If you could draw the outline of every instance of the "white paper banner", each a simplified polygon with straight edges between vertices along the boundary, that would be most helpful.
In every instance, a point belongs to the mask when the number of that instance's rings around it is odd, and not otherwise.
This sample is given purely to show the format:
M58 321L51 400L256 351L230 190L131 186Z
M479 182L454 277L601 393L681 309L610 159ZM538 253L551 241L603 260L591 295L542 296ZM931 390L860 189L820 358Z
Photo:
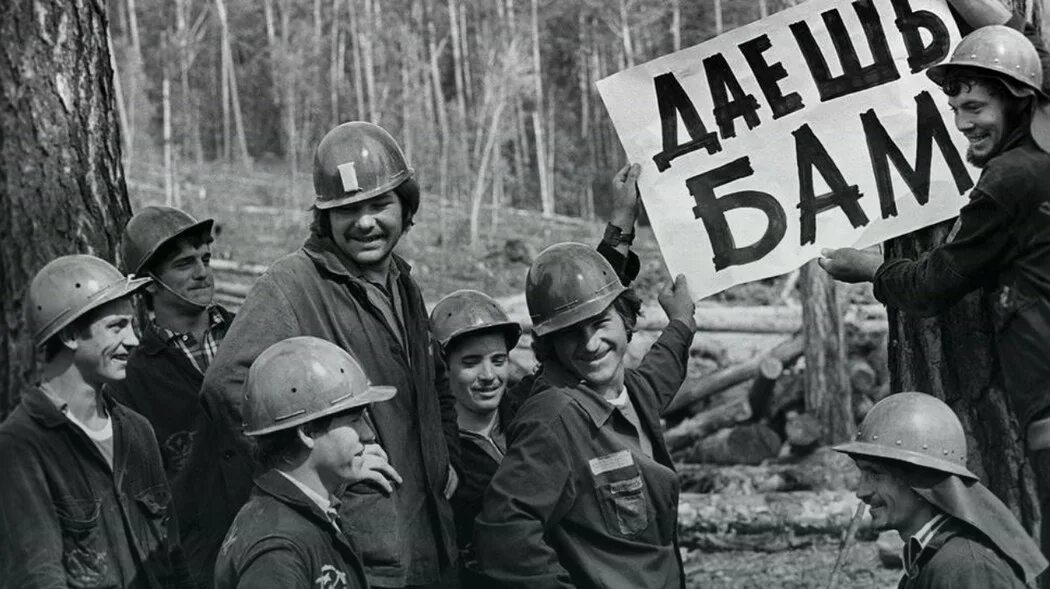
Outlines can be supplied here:
M978 174L965 160L966 141L955 129L945 95L923 74L925 69L948 58L961 36L944 0L811 0L701 44L618 73L596 83L629 159L642 165L639 188L670 274L685 273L696 300L741 283L785 273L816 257L824 247L866 247L957 215Z

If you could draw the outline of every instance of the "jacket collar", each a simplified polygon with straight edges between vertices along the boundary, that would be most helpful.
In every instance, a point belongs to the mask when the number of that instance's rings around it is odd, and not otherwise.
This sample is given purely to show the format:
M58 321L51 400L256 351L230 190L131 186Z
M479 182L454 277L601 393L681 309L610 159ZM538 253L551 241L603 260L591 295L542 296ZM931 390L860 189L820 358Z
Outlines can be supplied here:
M533 388L534 393L546 388L554 387L561 390L580 405L589 416L597 429L604 426L614 411L613 405L607 401L596 391L587 385L585 381L573 375L554 359L545 361Z
M303 251L318 267L331 274L349 279L359 283L364 279L361 271L354 262L344 255L330 238L311 235L303 245ZM394 280L400 280L402 274L408 274L412 267L395 253L390 258L390 277Z
M24 388L21 394L21 402L29 416L42 426L50 429L71 423L64 414L61 407L57 406L55 401L38 386L33 385ZM119 409L104 387L99 397L108 415L112 418L116 418L115 414Z
M309 513L313 518L326 524L330 521L327 516L316 502L308 497L290 480L275 469L271 469L255 478L254 483L260 491L300 511Z

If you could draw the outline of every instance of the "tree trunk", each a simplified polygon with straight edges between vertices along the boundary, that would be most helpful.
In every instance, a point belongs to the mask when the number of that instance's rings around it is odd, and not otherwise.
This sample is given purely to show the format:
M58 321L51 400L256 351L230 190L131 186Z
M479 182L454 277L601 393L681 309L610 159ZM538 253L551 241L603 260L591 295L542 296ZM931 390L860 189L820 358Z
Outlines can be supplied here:
M548 217L554 213L554 204L548 179L546 148L543 125L544 113L544 101L542 79L542 67L539 44L538 7L538 0L532 0L531 5L532 49L534 71L535 103L532 115L536 149L536 165L538 174L542 214Z
M843 325L838 298L838 289L834 281L814 260L807 263L800 274L803 311L803 330L806 342L805 351L806 368L805 377L805 394L807 411L819 420L823 432L822 443L829 444L843 442L852 438L855 430L852 412L852 399L846 367L846 350Z
M30 335L24 323L24 299L32 276L56 256L85 252L113 261L122 227L131 214L121 162L121 149L108 42L107 20L104 3L67 0L3 3L0 14L0 74L0 133L3 172L0 176L0 235L4 238L0 250L0 313L4 325L0 332L0 419L16 405L22 384L36 380L35 358Z
M1023 446L1023 434L997 378L998 362L994 341L990 301L975 291L942 314L932 318L911 317L889 308L889 363L892 391L918 391L931 394L945 400L960 417L969 441L968 466L1018 517L1027 530L1039 530L1038 504L1031 471L1028 466ZM947 222L886 242L886 259L919 257L923 253L948 239L951 223Z

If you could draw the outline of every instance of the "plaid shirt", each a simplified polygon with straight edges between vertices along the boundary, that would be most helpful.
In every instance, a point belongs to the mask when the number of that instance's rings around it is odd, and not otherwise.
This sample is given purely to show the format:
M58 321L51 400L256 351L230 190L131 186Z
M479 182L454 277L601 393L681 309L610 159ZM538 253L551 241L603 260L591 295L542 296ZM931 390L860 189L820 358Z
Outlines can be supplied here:
M154 322L152 326L161 336L164 341L180 350L190 362L201 374L205 373L214 358L220 343L225 335L229 325L223 316L215 306L210 306L208 310L209 316L209 325L200 342L190 333L179 333L169 329L161 327Z

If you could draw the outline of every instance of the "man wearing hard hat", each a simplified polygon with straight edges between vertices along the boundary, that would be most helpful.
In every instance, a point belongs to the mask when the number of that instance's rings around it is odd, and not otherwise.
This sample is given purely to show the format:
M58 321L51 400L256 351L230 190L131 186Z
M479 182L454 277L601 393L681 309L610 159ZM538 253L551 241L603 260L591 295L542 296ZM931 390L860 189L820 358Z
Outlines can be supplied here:
M254 440L258 460L267 470L255 479L251 498L237 515L220 550L215 573L216 589L270 587L334 589L368 589L364 567L354 542L340 522L338 511L340 488L370 478L381 484L389 484L378 473L363 468L366 446L375 440L364 414L370 403L389 400L397 392L393 387L373 386L356 360L345 350L318 337L293 337L269 346L251 365L245 387L245 434ZM396 480L398 476L389 465L384 465L385 474Z
M241 428L244 418L243 389L250 365L267 346L290 337L306 335L325 339L354 354L374 384L397 388L395 396L368 409L377 444L386 453L369 453L368 463L390 463L403 480L393 492L368 484L351 485L342 497L341 516L359 548L372 587L442 587L454 585L459 575L450 497L458 481L451 460L458 445L455 408L439 354L435 354L423 297L407 265L393 250L409 228L420 203L419 185L397 142L381 127L367 122L350 122L335 127L320 141L314 156L314 221L303 247L275 262L251 289L204 379L201 402L214 427L201 434L210 440L199 452L197 443L189 461L200 487L208 490L197 503L196 531L191 528L195 553L202 554L201 567L207 568L237 510L247 501L254 464L246 453Z
M153 430L145 418L113 401L103 387L124 379L129 353L139 343L132 327L133 311L130 296L149 284L149 279L132 279L105 261L87 254L60 257L43 267L31 282L26 303L29 330L37 349L44 353L40 382L23 390L19 406L0 426L0 577L1 587L105 587L144 588L195 587L182 553L169 490Z
M1038 548L1007 507L989 491L967 467L967 442L961 422L948 405L929 394L908 392L891 395L874 406L865 417L854 441L833 448L852 457L862 473L856 495L869 506L873 528L897 530L904 542L902 589L949 587L953 589L1023 589L1048 565Z
M126 379L109 387L116 399L149 419L155 431L169 481L173 480L185 464L196 435L200 389L204 376L233 318L233 314L214 302L214 276L210 266L213 219L198 221L182 210L160 206L147 206L136 213L125 226L121 243L121 254L125 273L154 279L142 296L150 319L142 331L142 342L129 356Z

